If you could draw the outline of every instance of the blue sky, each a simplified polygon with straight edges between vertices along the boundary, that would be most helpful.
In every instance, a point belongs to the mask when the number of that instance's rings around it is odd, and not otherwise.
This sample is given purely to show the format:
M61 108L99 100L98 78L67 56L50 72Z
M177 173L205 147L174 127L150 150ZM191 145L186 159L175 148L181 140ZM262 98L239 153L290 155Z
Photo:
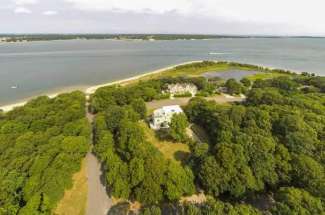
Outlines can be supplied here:
M269 35L302 35L325 36L325 15L323 11L325 7L325 0L220 0L162 0L158 1L152 0L1 0L0 11L1 24L0 33L181 33L214 34Z

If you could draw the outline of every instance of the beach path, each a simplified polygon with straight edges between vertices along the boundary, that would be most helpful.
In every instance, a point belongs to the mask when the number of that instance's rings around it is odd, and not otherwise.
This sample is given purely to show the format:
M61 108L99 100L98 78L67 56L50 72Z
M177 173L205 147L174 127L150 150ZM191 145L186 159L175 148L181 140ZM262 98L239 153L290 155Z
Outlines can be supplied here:
M87 155L86 159L87 163L86 163L88 183L88 193L86 209L86 215L106 215L112 206L112 199L108 196L105 185L104 180L104 176L101 167L100 163L94 154L90 151ZM87 108L87 118L90 124L94 123L93 122L94 116L88 112L88 102L86 106Z

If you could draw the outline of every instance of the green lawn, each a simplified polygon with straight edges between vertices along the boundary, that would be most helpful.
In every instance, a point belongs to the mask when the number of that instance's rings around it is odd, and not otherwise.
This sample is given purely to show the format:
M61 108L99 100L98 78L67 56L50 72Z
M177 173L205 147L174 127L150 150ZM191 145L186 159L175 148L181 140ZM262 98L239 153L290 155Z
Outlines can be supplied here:
M270 79L282 76L290 76L290 74L281 73L273 72L262 72L252 75L247 76L247 78L251 80L252 81L254 81L260 79Z
M156 137L155 133L156 132L149 128L149 126L144 122L140 122L140 125L143 129L145 133L146 139L151 143L164 155L166 159L170 159L175 161L179 163L188 157L188 156L190 152L189 146L187 144L179 143L172 142L164 140L160 140Z

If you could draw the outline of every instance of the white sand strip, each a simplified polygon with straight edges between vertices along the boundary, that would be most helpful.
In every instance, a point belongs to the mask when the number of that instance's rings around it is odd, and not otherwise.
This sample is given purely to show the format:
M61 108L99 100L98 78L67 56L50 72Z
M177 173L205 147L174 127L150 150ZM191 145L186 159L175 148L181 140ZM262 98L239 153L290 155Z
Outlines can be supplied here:
M7 112L13 110L14 108L24 106L28 101L32 99L31 97L30 99L29 99L19 102L12 104L1 106L0 109L1 110L5 112ZM49 98L53 98L60 94L61 93L53 93L55 94L45 95L48 96ZM37 97L38 96L34 97L37 98Z

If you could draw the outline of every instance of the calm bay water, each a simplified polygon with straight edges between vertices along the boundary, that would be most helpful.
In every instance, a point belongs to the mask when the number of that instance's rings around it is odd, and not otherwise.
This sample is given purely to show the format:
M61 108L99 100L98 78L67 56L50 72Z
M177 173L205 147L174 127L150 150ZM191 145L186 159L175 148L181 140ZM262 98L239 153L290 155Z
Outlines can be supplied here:
M80 40L19 43L0 43L0 105L11 103L29 97L59 90L64 88L85 87L125 78L171 65L194 60L227 60L301 71L315 72L320 75L325 75L325 39L295 39L291 38L271 39L264 39L226 39L183 41L156 41L152 42L146 41ZM18 86L14 90L12 86Z

